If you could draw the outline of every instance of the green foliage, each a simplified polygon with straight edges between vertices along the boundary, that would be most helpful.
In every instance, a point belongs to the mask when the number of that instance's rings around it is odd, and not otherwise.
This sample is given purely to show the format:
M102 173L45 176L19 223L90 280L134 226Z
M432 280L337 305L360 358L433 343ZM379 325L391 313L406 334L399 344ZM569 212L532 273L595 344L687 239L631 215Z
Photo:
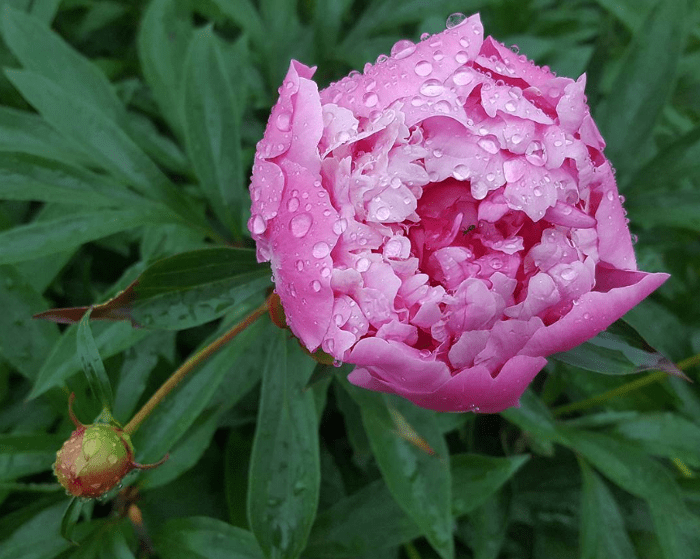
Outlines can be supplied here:
M101 0L1 0L0 5L0 439L0 559L184 558L512 558L543 557L695 559L700 551L700 395L697 388L700 345L700 147L700 7L696 1L410 0ZM587 72L587 93L626 199L641 269L672 272L672 280L615 326L577 349L554 357L516 407L496 416L441 414L419 409L403 400L354 388L345 379L348 368L318 367L288 335L262 317L189 374L133 434L137 462L146 463L171 455L161 468L129 474L119 495L101 503L69 502L50 472L56 451L74 428L67 415L68 394L76 393L76 415L88 423L108 404L115 419L124 425L171 373L259 307L271 287L269 267L258 265L245 223L248 216L247 181L255 148L291 57L316 66L321 87L389 51L394 41L440 30L450 12L480 10L488 33L566 76ZM30 318L55 306L69 309L44 313L64 326ZM694 383L659 372L678 374L677 364Z

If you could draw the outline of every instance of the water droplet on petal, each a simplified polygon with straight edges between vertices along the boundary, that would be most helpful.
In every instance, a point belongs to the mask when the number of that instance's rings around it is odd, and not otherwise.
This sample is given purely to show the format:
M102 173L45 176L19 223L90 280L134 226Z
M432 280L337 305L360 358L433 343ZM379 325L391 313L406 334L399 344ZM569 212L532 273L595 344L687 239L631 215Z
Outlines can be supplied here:
M400 60L409 56L414 52L416 48L415 44L408 40L401 40L394 44L391 50L391 54L396 60Z
M455 55L455 61L459 64L465 64L469 61L469 57L467 52L463 51L458 51Z
M319 292L321 289L321 285L319 281L315 280L311 282L311 286L314 292Z
M419 89L420 93L428 97L434 97L438 96L442 94L444 90L442 83L435 79L429 79L424 82Z
M468 18L462 13L454 13L447 17L446 24L446 29L452 29L458 26L464 22Z
M468 167L464 164L460 164L455 166L452 173L454 178L461 181L468 179L470 175L470 171Z
M565 281L570 281L576 278L578 274L577 273L575 269L571 268L564 268L560 273L561 278Z
M348 223L346 219L342 218L341 218L334 223L333 228L333 232L338 235L341 235L347 228Z
M304 262L301 260L297 260L296 262L296 266L297 270L301 272L304 268Z
M455 84L459 86L467 85L469 83L473 80L473 76L471 72L466 68L459 68L454 74L452 78Z
M290 130L291 124L291 114L288 112L280 112L277 116L275 123L277 128L281 131L286 132Z
M289 227L290 230L293 235L298 238L301 238L305 236L309 230L313 222L313 219L311 215L307 213L302 213L295 216L290 220Z
M253 218L252 223L252 232L256 235L260 235L266 231L266 225L265 221L261 216L256 214Z
M433 68L432 64L427 61L423 60L418 62L417 62L414 68L415 73L419 76L424 77L428 76L432 72Z
M330 252L330 247L326 242L320 241L314 245L312 249L312 253L315 258L323 258L327 256Z
M385 206L381 206L383 207L378 208L375 213L376 217L379 221L383 221L388 219L390 217L391 213L390 209Z
M298 199L293 197L288 200L287 204L287 208L289 212L296 212L299 207L300 203Z
M363 104L367 107L371 107L375 106L378 102L379 100L377 94L372 91L370 91L363 96Z
M364 272L368 270L371 264L370 260L364 257L358 259L356 263L355 267L358 272Z

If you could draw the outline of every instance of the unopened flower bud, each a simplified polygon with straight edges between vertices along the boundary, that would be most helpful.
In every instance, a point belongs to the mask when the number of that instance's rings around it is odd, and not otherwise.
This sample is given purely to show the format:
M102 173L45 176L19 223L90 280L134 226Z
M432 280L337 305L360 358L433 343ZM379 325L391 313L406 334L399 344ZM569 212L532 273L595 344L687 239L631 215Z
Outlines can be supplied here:
M59 482L71 495L85 497L97 497L103 495L117 485L135 466L133 460L134 452L130 437L120 429L108 424L96 424L77 428L58 452L55 467L55 472Z

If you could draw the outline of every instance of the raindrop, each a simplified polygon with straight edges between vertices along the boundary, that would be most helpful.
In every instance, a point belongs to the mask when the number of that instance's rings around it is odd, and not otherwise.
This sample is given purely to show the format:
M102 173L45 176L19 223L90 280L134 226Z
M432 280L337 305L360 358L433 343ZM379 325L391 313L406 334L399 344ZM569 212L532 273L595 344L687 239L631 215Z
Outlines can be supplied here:
M313 220L312 216L307 213L303 213L295 216L290 220L289 227L291 232L295 237L300 238L305 236L309 230L312 224Z
M390 184L391 188L396 189L398 189L402 184L402 183L399 177L395 176L391 178Z
M377 58L376 61L377 64L382 64L388 60L388 56L384 54L380 54Z
M441 61L444 57L443 51L437 50L433 53L433 59L437 62Z
M516 104L511 101L509 101L505 103L504 108L509 112L514 112L516 109Z
M521 135L517 134L513 134L513 135L511 138L511 142L515 145L517 145L522 142L523 138Z
M315 280L311 282L311 286L314 292L319 292L321 289L321 285L319 281L317 280Z
M424 77L428 76L432 72L433 68L431 63L427 61L423 60L418 62L417 62L414 68L415 73L419 76Z
M452 173L454 178L461 181L469 178L470 172L469 168L465 164L460 164L455 166Z
M296 267L299 272L303 271L304 267L304 262L301 260L297 260L296 263Z
M357 260L355 267L358 272L364 272L368 270L370 266L370 260L364 257L361 257L361 258Z
M465 64L468 62L469 58L467 52L463 51L458 51L455 55L455 61L460 64Z
M346 219L342 218L341 218L334 223L333 228L333 232L338 235L342 234L347 228L348 223Z
M468 69L464 68L460 68L455 72L453 76L453 80L456 85L461 86L469 84L473 79L473 75Z
M265 232L266 228L266 224L264 219L259 215L256 214L253 218L252 225L252 232L256 235L260 235Z
M543 194L542 189L538 187L535 187L533 191L533 194L537 197L541 197Z
M489 153L494 154L498 153L499 148L493 140L487 139L481 139L476 143L483 149Z
M589 320L591 318L591 314L589 313L585 313L584 312L583 317L585 320Z
M447 17L446 24L446 29L452 29L458 26L464 22L468 18L462 13L454 13Z
M576 278L577 274L577 272L572 268L566 268L560 272L560 275L562 279L566 281L570 281Z
M378 102L379 100L377 94L372 91L370 91L363 96L363 104L367 107L371 107L375 106Z
M326 278L330 276L331 274L331 270L327 267L323 267L321 270L321 277Z
M312 249L312 253L315 258L323 258L327 256L330 252L330 247L326 242L320 241L314 245Z
M491 266L494 270L498 270L502 268L503 264L503 263L500 258L495 258L490 262Z
M434 79L429 79L424 82L419 89L420 93L428 97L435 97L440 95L443 93L444 89L443 85L438 80Z
M389 208L385 206L381 207L376 210L376 218L381 221L387 220L390 216L391 212Z
M614 194L612 190L611 190L607 192L606 196L609 201L613 201L614 197Z
M281 112L276 119L276 126L280 131L285 132L289 131L291 126L291 114L288 112Z
M411 41L407 40L401 40L394 44L391 50L391 54L396 60L400 60L409 56L415 51L416 47Z
M300 203L298 199L293 197L288 200L287 204L287 208L289 212L296 212L299 207Z

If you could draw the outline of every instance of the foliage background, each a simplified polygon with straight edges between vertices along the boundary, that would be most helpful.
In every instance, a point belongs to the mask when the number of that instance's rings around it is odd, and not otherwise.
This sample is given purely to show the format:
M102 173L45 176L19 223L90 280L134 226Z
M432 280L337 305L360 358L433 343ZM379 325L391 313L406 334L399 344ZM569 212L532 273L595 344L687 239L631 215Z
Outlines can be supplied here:
M255 147L291 56L318 68L316 78L322 86L388 51L396 40L441 30L449 13L481 11L487 33L565 76L588 75L587 94L625 197L641 269L672 272L671 281L625 317L628 324L697 382L700 327L700 2L694 0L171 0L1 0L0 59L0 275L0 557L4 559L190 557L421 558L700 558L700 394L695 384L654 372L628 376L655 353L634 354L620 336L551 362L523 398L522 407L493 416L435 414L395 399L353 389L343 378L348 369L318 366L263 318L188 378L134 436L138 462L155 461L171 451L165 466L126 479L127 488L111 499L84 505L72 536L78 548L60 535L68 500L50 474L55 452L72 431L65 406L69 392L77 393L76 413L86 423L101 411L80 365L93 334L114 395L113 415L124 423L184 359L260 305L269 286L269 269L255 265L247 232L247 183ZM187 258L168 261L131 313L149 328L133 329L128 321L83 323L83 330L30 319L47 308L89 305L107 301L157 261L180 253L229 243L241 249L207 252L213 267L204 273ZM168 285L163 275L187 270L187 281Z

